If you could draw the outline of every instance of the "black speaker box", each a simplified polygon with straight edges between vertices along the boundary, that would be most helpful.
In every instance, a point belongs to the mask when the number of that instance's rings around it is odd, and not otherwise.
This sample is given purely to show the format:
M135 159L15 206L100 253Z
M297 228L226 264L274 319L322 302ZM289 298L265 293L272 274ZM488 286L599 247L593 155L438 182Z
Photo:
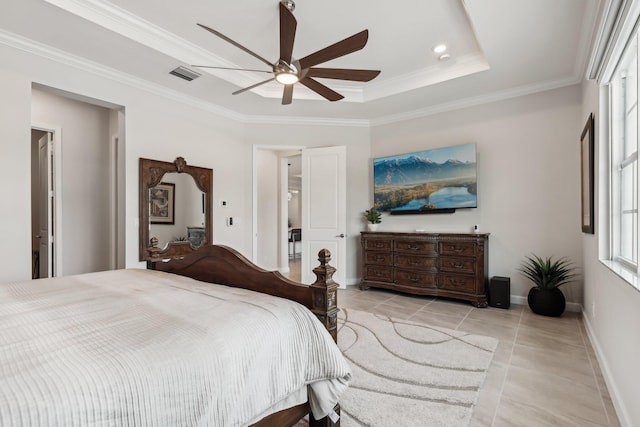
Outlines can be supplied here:
M493 276L490 281L488 291L488 304L493 307L508 309L510 306L510 277Z

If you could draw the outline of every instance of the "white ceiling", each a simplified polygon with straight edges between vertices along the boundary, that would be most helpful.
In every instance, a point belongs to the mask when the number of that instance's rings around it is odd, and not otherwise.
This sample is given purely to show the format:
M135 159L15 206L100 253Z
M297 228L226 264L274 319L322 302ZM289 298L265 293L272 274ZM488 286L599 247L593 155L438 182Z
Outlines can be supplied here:
M359 124L378 124L578 83L582 80L603 0L406 0L402 2L371 0L297 0L294 15L298 22L294 51L294 58L300 58L365 29L369 29L369 40L365 49L321 65L326 67L382 70L377 78L367 83L321 80L326 85L345 96L343 101L328 102L299 84L295 86L293 104L285 106L280 105L282 86L274 82L235 96L232 92L271 77L267 74L239 71L199 69L204 75L190 83L169 75L169 71L180 65L202 64L229 67L266 69L266 64L196 26L198 22L215 29L260 55L275 62L278 57L279 41L278 0L209 1L201 0L162 1L154 0L20 0L4 6L0 19L0 43L23 45L54 58L71 58L75 63L145 87L214 109L224 114L247 121L336 122ZM439 62L432 46L443 42L449 46L450 60Z

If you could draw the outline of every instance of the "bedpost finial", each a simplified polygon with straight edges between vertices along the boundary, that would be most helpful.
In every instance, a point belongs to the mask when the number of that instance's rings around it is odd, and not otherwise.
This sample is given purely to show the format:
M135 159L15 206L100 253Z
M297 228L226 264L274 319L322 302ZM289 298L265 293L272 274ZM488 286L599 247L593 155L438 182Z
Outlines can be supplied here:
M318 260L323 267L324 265L328 264L331 259L331 252L327 249L321 249L318 254Z
M337 315L338 311L337 304L337 294L338 284L334 282L332 277L336 270L333 266L329 265L331 258L331 252L327 249L321 249L318 254L318 259L321 264L312 270L316 276L316 281L310 285L312 293L312 302L311 311L314 313L329 332L335 341L337 341Z
M178 173L182 173L187 163L183 157L177 157L175 161L174 162L175 165Z

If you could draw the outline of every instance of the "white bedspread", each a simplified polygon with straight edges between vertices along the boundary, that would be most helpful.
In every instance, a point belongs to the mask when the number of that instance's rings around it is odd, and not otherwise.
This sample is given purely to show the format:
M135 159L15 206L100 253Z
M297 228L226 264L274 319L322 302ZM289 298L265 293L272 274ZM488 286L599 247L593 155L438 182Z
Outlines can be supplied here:
M309 310L297 303L259 293L200 282L166 273L144 270L121 270L61 278L0 285L0 425L5 426L239 426L244 425L291 393L308 384L315 417L322 417L331 410L350 381L350 368L328 333Z

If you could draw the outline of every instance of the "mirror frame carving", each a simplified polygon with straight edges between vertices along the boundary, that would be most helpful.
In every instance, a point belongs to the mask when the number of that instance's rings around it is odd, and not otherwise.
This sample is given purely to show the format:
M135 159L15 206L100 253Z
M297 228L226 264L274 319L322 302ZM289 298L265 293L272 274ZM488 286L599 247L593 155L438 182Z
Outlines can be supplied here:
M157 241L152 243L149 234L149 189L154 187L160 183L165 173L185 173L191 175L198 189L205 194L205 245L212 245L212 187L213 173L212 169L188 165L183 157L178 157L173 163L143 158L139 158L139 255L140 261L183 257L197 249L192 247L190 242L169 242L165 249L157 247Z

